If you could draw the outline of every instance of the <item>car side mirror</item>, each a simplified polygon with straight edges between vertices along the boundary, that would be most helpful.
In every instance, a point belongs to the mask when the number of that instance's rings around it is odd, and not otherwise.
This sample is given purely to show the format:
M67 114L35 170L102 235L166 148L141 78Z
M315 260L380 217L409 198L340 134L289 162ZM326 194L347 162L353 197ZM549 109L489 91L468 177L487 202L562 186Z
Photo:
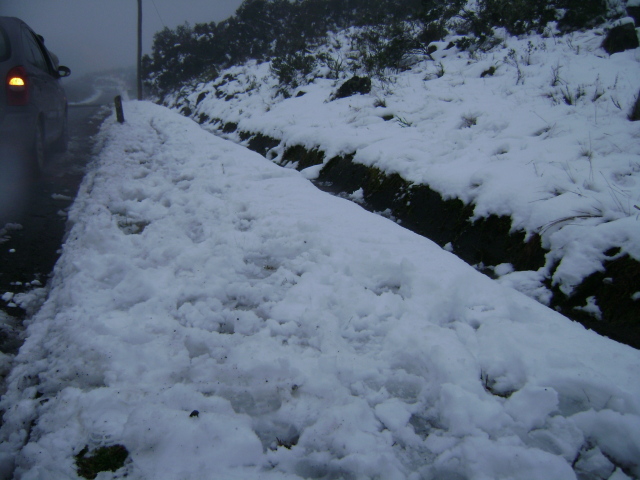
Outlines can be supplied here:
M71 70L68 67L64 66L59 66L57 70L59 78L60 77L66 77L70 75L71 74Z

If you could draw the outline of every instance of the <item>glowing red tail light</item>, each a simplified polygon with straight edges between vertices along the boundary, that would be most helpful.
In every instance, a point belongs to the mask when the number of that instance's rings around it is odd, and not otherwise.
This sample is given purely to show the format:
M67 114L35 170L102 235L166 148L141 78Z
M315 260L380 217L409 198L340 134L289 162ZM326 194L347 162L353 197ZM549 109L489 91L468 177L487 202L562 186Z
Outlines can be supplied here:
M25 68L21 66L18 66L11 69L7 74L5 87L6 87L7 104L11 106L23 106L28 104L29 99L28 76Z

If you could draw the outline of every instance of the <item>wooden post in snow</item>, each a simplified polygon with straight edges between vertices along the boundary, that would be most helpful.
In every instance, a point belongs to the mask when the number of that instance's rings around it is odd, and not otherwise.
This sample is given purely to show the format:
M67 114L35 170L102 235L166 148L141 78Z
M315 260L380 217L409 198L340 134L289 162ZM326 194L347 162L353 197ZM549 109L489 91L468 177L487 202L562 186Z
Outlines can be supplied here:
M114 98L114 99L116 114L117 121L122 124L125 120L124 119L123 107L122 102L122 97L119 95Z

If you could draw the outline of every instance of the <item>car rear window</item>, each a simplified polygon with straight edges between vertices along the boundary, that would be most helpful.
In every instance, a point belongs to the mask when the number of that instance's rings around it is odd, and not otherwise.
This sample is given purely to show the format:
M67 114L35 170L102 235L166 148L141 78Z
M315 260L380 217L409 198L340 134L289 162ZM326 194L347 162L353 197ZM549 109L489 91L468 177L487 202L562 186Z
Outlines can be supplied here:
M9 57L9 46L6 35L1 26L0 28L0 61L2 61Z

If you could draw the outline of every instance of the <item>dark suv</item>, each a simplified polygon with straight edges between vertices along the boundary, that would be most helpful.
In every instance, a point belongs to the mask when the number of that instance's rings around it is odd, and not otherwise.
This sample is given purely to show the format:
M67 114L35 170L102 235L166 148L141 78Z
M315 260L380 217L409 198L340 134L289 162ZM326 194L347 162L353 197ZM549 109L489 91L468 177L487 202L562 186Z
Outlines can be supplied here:
M0 16L0 78L4 84L1 88L0 101L0 172L13 171L30 169L31 172L39 172L43 166L48 147L60 151L66 150L67 142L67 99L59 79L70 74L69 68L58 65L57 57L47 50L42 37L34 33L24 22L17 18Z

